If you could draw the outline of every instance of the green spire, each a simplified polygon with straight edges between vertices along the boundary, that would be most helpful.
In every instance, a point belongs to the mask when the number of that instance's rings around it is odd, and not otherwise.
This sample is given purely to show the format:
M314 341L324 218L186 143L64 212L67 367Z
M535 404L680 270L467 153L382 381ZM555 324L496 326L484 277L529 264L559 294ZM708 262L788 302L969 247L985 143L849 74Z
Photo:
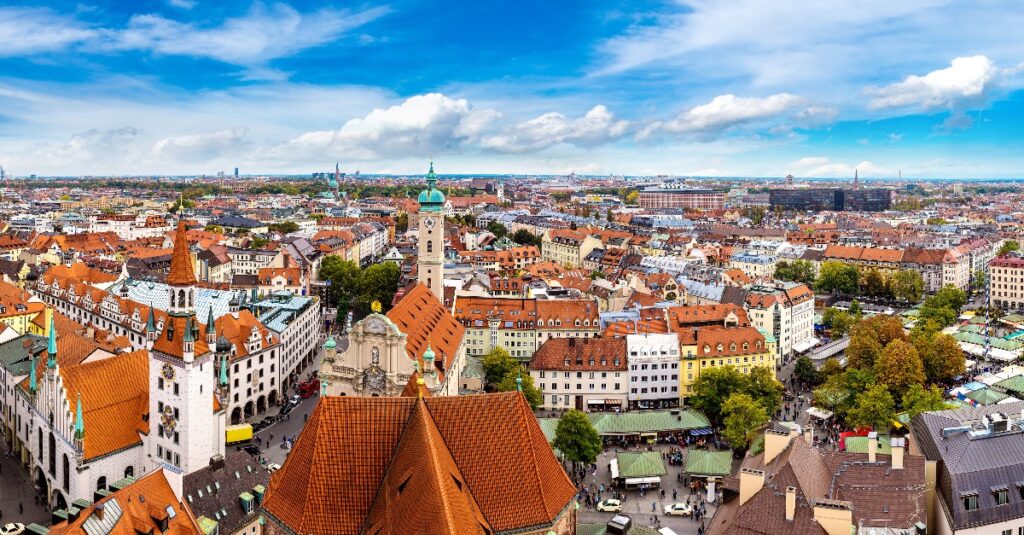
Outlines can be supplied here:
M74 428L74 436L76 440L84 440L84 423L82 411L81 395L79 391L77 397L76 414Z
M149 308L149 311L146 329L147 329L147 332L156 332L155 317L152 302Z
M184 335L183 342L187 343L191 343L195 342L195 338L193 334L192 318L189 316L186 321L185 331Z
M325 349L332 349L336 348L337 344L332 335L329 334L328 338L325 343L324 348Z
M206 328L206 334L211 335L215 334L214 316L213 314L212 305L209 310Z
M220 371L219 374L219 386L227 386L228 382L228 371L227 373L228 365L227 356L226 352L222 354Z
M519 370L517 375L516 382L516 388L518 392L522 392L522 384L523 382L521 374L521 370Z
M30 362L29 392L29 393L33 395L36 393L37 387L36 359L37 358L33 357Z
M433 163L431 160L429 170L426 176L426 179L428 187L429 188L433 189L435 186L437 178L434 169Z
M53 316L50 319L49 334L48 345L47 353L48 351L47 368L52 369L56 367L56 356L57 352L56 337L56 331Z

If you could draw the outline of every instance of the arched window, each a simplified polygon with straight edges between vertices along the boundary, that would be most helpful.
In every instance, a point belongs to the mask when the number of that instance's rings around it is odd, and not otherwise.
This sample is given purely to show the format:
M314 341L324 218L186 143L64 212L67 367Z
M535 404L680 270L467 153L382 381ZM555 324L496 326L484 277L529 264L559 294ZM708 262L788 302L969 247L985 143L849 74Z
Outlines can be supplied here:
M428 240L426 249L428 253L432 252L433 250L432 240Z
M184 290L180 290L179 292L178 299L178 308L183 308L186 306L185 303L185 294Z
M133 466L129 466L125 468L124 475L126 477L133 477L134 475L134 468Z
M100 476L97 481L96 488L97 491L102 490L107 488L106 477L104 476Z
M70 492L69 488L70 476L70 466L68 454L64 454L63 457L62 468L63 488L65 492Z

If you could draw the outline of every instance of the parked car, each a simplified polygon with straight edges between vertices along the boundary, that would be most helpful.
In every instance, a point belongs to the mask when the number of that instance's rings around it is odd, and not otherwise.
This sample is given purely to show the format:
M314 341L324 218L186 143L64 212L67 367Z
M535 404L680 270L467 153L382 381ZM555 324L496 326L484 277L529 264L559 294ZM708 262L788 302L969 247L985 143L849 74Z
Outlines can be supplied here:
M675 503L664 506L664 514L672 516L689 516L692 514L692 510L691 506L685 503Z
M247 445L243 447L244 451L255 457L257 457L262 454L260 448L254 445Z
M280 469L281 467L282 466L276 463L269 463L266 468L268 472L272 473Z
M0 528L0 535L19 535L25 532L25 525L21 523L9 523Z
M598 511L607 512L620 512L622 509L622 504L620 500L614 499L606 499L598 503L597 508Z
M301 401L303 399L300 395L296 394L290 397L289 402L292 405L298 405Z
M275 423L278 419L272 416L267 416L259 423L261 423L263 428L269 427Z

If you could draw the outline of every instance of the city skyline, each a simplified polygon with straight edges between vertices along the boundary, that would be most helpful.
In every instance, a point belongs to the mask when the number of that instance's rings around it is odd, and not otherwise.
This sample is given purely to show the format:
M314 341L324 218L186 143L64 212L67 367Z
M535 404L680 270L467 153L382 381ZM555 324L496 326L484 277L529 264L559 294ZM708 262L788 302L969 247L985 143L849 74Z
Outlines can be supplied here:
M307 2L206 4L189 0L89 6L70 2L6 3L0 6L0 97L0 161L14 175L211 174L239 167L245 172L307 174L339 159L347 172L420 174L427 158L443 160L445 173L648 175L850 177L856 167L862 177L1011 178L1023 175L1024 54L1014 38L1024 14L1008 2L963 6L950 2L929 1L841 6L795 3L782 6L748 2L605 2L547 8L540 2L482 6L468 3L393 2L322 6Z

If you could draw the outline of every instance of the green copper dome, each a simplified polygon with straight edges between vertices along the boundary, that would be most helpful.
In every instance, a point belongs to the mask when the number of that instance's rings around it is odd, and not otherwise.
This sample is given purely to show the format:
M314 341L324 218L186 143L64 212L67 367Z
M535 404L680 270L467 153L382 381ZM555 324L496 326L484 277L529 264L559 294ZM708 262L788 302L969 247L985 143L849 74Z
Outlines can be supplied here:
M441 211L445 202L445 196L440 190L436 188L436 184L437 178L433 166L432 161L429 170L426 176L427 189L421 192L418 197L418 202L421 206L421 211Z
M333 336L329 336L324 346L325 349L332 349L336 348L337 344L333 338Z
M433 361L436 357L435 353L429 345L428 346L423 355L424 362L425 361Z

